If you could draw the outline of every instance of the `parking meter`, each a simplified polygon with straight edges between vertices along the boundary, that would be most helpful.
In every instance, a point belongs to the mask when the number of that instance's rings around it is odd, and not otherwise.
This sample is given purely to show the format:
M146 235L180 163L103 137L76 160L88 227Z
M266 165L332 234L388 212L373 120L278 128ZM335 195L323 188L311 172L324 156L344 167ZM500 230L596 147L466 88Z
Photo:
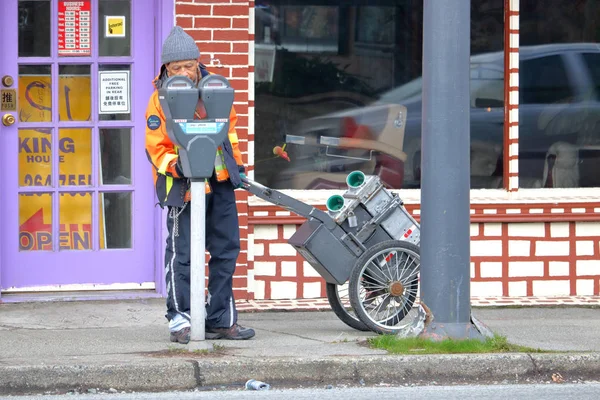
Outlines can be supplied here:
M159 101L165 116L167 133L172 142L178 147L178 153L184 175L191 180L191 206L190 259L191 263L190 292L191 323L190 350L211 350L205 341L205 213L205 180L211 177L213 173L217 149L223 142L229 130L229 120L234 98L234 91L224 77L217 75L207 75L196 85L186 76L170 76L158 92ZM202 100L207 116L201 120L194 119L199 100Z
M175 76L169 77L159 91L159 101L165 116L167 133L172 142L178 146L181 165L184 175L192 180L209 178L213 173L217 147L221 145L229 131L229 118L234 98L234 90L226 79L219 75L210 74L201 79L197 86L188 78L184 76ZM199 100L203 101L207 117L201 120L195 120L195 114Z

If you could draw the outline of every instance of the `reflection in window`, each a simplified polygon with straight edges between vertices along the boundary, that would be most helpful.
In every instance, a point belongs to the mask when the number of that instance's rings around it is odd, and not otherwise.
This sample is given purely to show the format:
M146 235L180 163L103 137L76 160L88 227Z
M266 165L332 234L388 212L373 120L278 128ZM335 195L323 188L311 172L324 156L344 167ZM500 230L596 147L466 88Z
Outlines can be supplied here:
M59 102L60 106L59 115L61 121L89 121L91 118L91 92L90 65L59 65Z
M255 176L258 181L274 188L299 189L344 189L346 175L356 169L379 176L389 188L420 188L422 34L423 2L388 1L368 6L355 2L333 1L324 6L300 5L291 1L268 1L257 1L255 13L256 36L255 69L256 75L255 128L260 134L255 137ZM502 0L474 0L472 4L471 85L472 188L496 188L502 186L502 153L504 110L504 58L503 53L504 13ZM275 156L274 147L285 145L291 161ZM328 21L326 28L315 21Z
M51 74L51 65L19 65L19 75L18 82L19 86L18 97L18 113L20 122L48 122L52 121L52 97Z
M50 57L50 48L51 4L50 0L19 0L18 5L18 53L19 57Z
M92 250L92 231L91 227L92 217L92 194L88 192L78 192L66 193L59 193L59 222L60 226L59 239L59 250Z
M52 232L52 193L19 193L19 251L35 251L44 250L51 251L53 247Z
M600 107L598 101L600 50L600 3L596 0L583 0L576 3L566 0L556 0L550 8L538 2L522 2L520 13L520 80L519 135L519 187L540 187L555 188L578 187L600 187L600 151L596 148L600 142Z
M583 53L583 58L590 75L591 83L588 91L589 95L587 99L594 101L600 101L600 52L595 53Z
M18 148L19 159L18 170L19 186L53 186L52 173L52 129L19 129L18 134L19 150Z
M131 65L124 65L102 64L99 67L99 87L99 120L103 121L108 120L131 120ZM112 87L106 82L101 81L105 79L114 79L115 83L119 83L116 88Z
M131 0L99 0L99 7L98 19L99 33L99 56L131 56Z
M91 129L87 128L59 128L59 186L91 186L92 156L92 144Z
M99 177L101 185L117 184L120 185L131 185L131 129L127 128L122 128L110 129L102 128L100 131L100 161L101 165L99 171L100 175Z
M572 91L573 86L569 81L562 56L556 55L555 56L541 57L530 59L521 59L520 66L520 104L538 104L567 103L571 101L574 94Z
M100 210L99 214L100 244L100 249L108 249L131 248L131 228L132 208L131 204L132 198L131 192L106 192L99 194L99 202Z

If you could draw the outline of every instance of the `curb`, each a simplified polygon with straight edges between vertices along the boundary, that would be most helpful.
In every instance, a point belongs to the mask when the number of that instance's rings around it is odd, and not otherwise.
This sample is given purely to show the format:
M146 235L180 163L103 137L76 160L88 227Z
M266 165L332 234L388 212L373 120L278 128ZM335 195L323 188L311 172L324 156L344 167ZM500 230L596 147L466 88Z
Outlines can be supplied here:
M241 388L248 379L255 379L283 387L333 385L341 383L358 384L375 384L418 385L435 383L458 384L490 383L507 381L524 383L528 381L552 380L552 373L559 373L567 381L600 378L600 353L580 353L538 354L514 353L510 354L474 354L411 356L397 356L393 355L340 358L291 359L207 362L203 360L199 364L201 386L209 387L235 385Z
M255 379L269 383L273 387L314 386L344 384L365 385L383 384L406 385L442 384L524 383L542 381L552 381L552 374L558 373L567 382L590 379L598 380L600 376L600 353L546 353L536 354L515 353L511 354L498 354L403 356L391 355L356 357L252 359L234 360L214 359L168 359L156 361L148 360L135 361L124 364L76 365L0 366L0 395L11 394L33 394L49 392L85 391L89 389L151 392L227 386L241 389L248 379Z
M93 364L73 365L0 366L0 395L13 394L35 394L49 392L66 392L77 389L81 391L93 388L104 390L112 388L122 391L161 391L193 389L197 386L197 377L196 370L193 364L187 361L179 360L170 360L163 362L153 362L137 361L124 364L109 364L97 365Z

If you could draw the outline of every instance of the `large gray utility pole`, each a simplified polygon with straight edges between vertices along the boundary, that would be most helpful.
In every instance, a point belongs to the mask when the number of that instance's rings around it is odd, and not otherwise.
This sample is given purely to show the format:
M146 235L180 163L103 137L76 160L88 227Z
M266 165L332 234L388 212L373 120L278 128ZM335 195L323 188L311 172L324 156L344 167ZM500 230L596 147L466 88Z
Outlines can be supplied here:
M424 0L423 43L422 144L421 217L421 299L433 316L433 321L426 325L420 336L436 339L450 338L461 339L482 337L471 321L470 288L470 84L470 0Z

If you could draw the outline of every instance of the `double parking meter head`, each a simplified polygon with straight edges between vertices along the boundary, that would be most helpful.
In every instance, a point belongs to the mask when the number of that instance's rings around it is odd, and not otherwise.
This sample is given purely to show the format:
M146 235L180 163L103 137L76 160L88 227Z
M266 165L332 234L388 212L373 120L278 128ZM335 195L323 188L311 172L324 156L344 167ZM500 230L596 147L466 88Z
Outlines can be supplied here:
M211 74L201 79L197 85L185 76L175 76L169 77L158 91L159 100L166 119L166 128L170 139L179 149L179 155L183 172L186 177L194 179L209 178L213 172L217 148L223 143L229 130L229 118L234 98L234 90L223 76ZM194 119L197 108L200 101L202 101L207 114L206 118L201 120Z

